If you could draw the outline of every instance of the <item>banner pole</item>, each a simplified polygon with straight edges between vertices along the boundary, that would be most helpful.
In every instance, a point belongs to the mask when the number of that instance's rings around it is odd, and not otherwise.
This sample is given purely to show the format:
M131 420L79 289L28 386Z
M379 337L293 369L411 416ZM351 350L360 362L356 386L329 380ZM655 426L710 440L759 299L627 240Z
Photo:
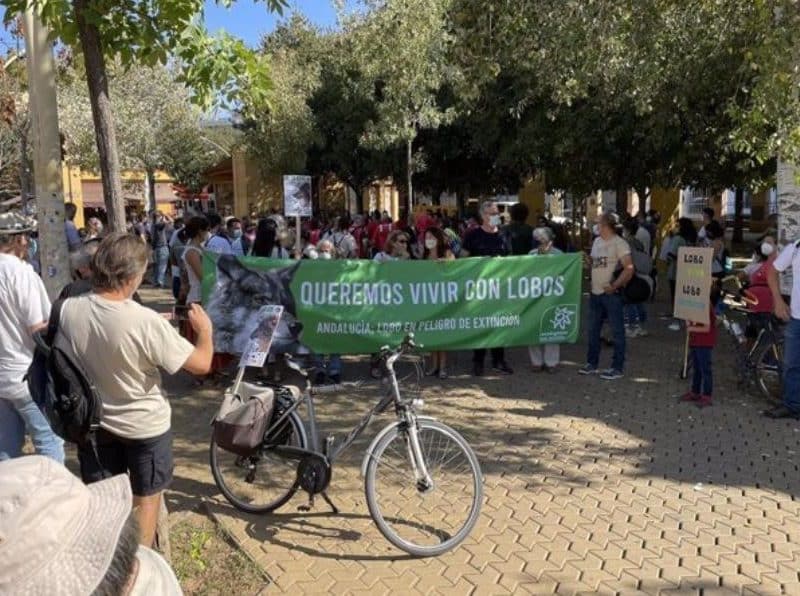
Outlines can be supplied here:
M301 234L301 216L296 214L295 219L295 251L299 258L301 254L301 245L302 241Z
M687 321L686 327L685 342L683 360L682 378L685 379L688 377L688 367L689 345L690 333L688 323Z

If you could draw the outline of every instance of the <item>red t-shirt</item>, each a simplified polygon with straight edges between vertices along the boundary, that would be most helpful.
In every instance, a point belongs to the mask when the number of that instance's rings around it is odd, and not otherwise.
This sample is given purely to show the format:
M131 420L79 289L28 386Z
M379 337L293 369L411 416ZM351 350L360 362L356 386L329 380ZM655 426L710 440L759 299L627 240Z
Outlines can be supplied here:
M762 264L750 277L750 285L747 291L753 295L758 300L758 304L749 306L750 311L756 313L771 313L773 310L773 298L767 282L768 275L773 266L771 262L767 261Z
M373 234L370 239L373 246L378 252L383 251L386 240L393 229L393 225L390 223L382 223L376 227Z
M716 318L714 308L711 306L709 318L710 328L708 332L698 332L690 331L689 343L690 347L715 347L717 337Z

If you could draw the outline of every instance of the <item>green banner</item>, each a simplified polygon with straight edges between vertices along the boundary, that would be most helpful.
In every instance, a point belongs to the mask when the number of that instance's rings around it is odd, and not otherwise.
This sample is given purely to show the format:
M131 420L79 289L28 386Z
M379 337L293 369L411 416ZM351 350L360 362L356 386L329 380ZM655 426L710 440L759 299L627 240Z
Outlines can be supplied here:
M281 261L258 258L219 257L207 252L204 259L203 299L215 328L215 349L220 352L241 353L258 321L258 312L263 306L277 304L285 308L273 345L277 352L307 349L317 353L374 353L383 345L395 345L410 331L428 350L454 350L472 348L523 346L546 343L574 343L579 335L581 287L581 260L579 254L466 259L451 261L396 261L381 263L363 260L343 261Z

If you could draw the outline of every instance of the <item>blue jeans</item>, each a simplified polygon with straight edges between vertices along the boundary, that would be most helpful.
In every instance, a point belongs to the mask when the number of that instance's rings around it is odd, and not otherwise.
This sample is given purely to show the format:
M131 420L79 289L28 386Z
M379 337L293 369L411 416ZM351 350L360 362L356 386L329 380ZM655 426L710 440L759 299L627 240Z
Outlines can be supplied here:
M614 350L611 368L623 372L625 360L625 350L626 346L624 325L623 302L622 297L618 294L604 294L598 295L590 294L589 309L589 329L587 363L597 369L599 364L601 334L604 321L608 319L612 332L614 344Z
M166 282L166 273L169 260L169 248L166 246L154 248L154 283L160 287L164 287Z
M639 326L646 324L647 320L647 312L645 303L639 303L635 304L625 304L625 323L630 326L641 325Z
M691 390L693 393L711 397L713 389L712 355L713 351L711 347L690 347L689 357L693 368L693 376Z
M63 440L53 432L47 420L37 405L30 399L19 402L0 398L0 461L21 456L26 430L30 434L36 453L40 455L47 456L60 463L64 462Z
M176 301L178 300L180 294L181 284L181 278L173 276L172 280L172 290L173 296Z
M326 355L314 355L314 367L318 372L325 373L329 377L337 375L341 376L342 366L341 356L338 354L327 355L328 361L327 368L325 362Z
M786 407L796 413L800 413L800 319L792 318L786 326L784 330L783 381L783 402Z

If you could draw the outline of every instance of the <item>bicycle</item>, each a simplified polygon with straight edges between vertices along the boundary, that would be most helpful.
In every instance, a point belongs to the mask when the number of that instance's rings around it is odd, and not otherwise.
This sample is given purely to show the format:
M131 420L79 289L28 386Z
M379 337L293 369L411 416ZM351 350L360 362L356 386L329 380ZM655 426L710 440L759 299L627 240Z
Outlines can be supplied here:
M320 494L336 515L338 510L326 493L335 461L364 431L374 417L393 407L397 419L383 428L368 447L361 466L369 513L384 537L397 548L417 557L436 556L453 549L468 536L477 521L482 503L483 481L479 463L471 447L457 431L431 417L417 415L423 400L402 398L395 365L400 357L417 348L412 334L408 334L398 348L383 347L379 354L387 392L338 445L331 434L320 447L313 396L341 390L343 386L312 386L311 371L288 355L286 364L305 378L305 391L289 386L275 386L277 397L275 414L260 446L250 455L238 456L218 448L212 436L210 451L210 463L215 482L226 499L236 508L249 513L269 513L285 505L300 488L309 494L309 502L300 510L307 511L314 505L314 496ZM242 382L242 368L233 389L235 394L247 399L265 390L265 386ZM304 403L307 407L309 436L298 410Z

